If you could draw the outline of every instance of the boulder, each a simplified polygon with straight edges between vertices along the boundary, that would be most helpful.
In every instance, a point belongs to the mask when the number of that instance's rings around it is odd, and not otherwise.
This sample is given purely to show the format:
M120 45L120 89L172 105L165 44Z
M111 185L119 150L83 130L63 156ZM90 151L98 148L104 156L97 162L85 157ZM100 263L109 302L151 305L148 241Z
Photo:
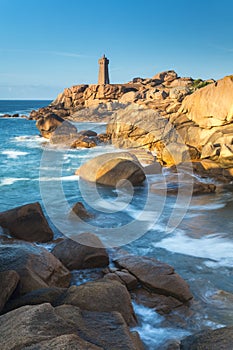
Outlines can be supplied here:
M54 138L62 135L69 136L74 135L78 132L77 131L76 127L69 122L58 116L58 115L54 113L50 113L37 120L36 125L40 132L43 137L50 139L53 135L54 133Z
M202 128L209 128L223 125L233 121L233 76L228 76L212 84L210 84L196 91L191 95L186 97L183 101L181 109L184 113L187 113L188 118L192 120Z
M167 296L155 293L151 291L146 290L143 288L139 288L137 289L132 291L131 293L132 297L137 303L153 309L160 314L165 315L169 314L173 311L178 309L178 308L183 306L183 303L177 299L170 296Z
M175 99L179 101L180 101L186 96L190 93L190 89L188 87L182 86L179 86L175 87L171 89L170 88L169 96L171 99Z
M89 233L84 233L77 236L77 241L68 238L59 243L53 248L52 253L55 257L59 259L69 270L90 268L101 267L106 267L109 263L109 258L107 253L102 243L96 235Z
M17 289L18 294L24 294L33 290L42 288L53 287L68 287L70 282L71 274L54 255L48 252L45 248L39 247L31 243L22 242L18 241L19 242L8 243L0 245L0 271L15 270L21 278Z
M170 71L166 71L158 73L154 76L152 78L153 80L157 80L161 82L171 82L176 79L178 78L177 73L173 70L168 70Z
M59 303L59 299L61 299L67 290L67 288L49 287L51 288L45 288L34 290L18 297L9 299L7 303L6 303L2 312L5 313L26 305L36 305L44 303L49 303L54 306L55 306Z
M216 189L216 185L214 184L202 182L198 180L193 176L183 173L179 173L179 177L177 174L166 174L166 182L156 182L151 184L150 190L154 193L159 193L164 194L166 193L172 195L177 195L178 193L181 195L190 195L194 196L206 194L214 193ZM190 168L191 170L191 165Z
M80 135L79 137L74 140L72 140L72 142L70 146L72 148L92 148L97 146L97 145L96 141L92 138L86 136Z
M171 266L161 262L153 258L146 257L132 256L127 256L118 259L115 261L116 265L127 270L138 279L141 284L150 290L163 295L167 296L171 296L183 302L187 302L193 298L188 285L174 270Z
M120 313L123 317L128 325L132 326L136 326L136 319L131 302L130 296L125 286L118 282L114 281L104 280L89 282L79 286L71 286L67 291L64 296L64 298L60 300L60 304L67 304L77 306L84 310L103 312L109 312L116 311Z
M102 348L88 342L77 335L78 326L66 319L60 316L58 312L49 304L41 304L43 305L29 306L25 306L10 312L0 317L0 331L1 335L0 340L0 346L1 350L25 349L23 348L32 349L61 349L63 344L65 349L72 349L101 350ZM79 316L80 314L80 318L79 322L82 323L82 317L80 311L73 308L73 314ZM12 333L12 329L18 330ZM72 344L73 347L67 347ZM60 337L63 335L67 337Z
M53 240L53 233L42 211L41 205L37 202L22 206L0 213L0 224L2 227L7 229L10 235L18 239L21 239L25 241L36 242L45 242Z
M83 130L78 133L84 136L90 137L94 137L98 135L97 134L95 131L89 130Z
M78 174L82 179L87 181L94 182L104 185L111 186L116 186L120 181L122 185L126 180L130 181L132 185L140 185L145 179L145 175L143 170L137 158L133 155L127 152L120 152L118 153L107 153L96 157L88 161L84 164L78 169Z
M228 350L232 349L233 339L233 326L229 327L224 327L219 329L213 330L205 330L196 334L187 337L181 341L180 348L182 350L220 350L218 349L224 350Z
M1 312L5 304L15 290L20 278L17 272L13 270L6 270L8 271L0 272L0 312Z
M78 202L74 204L71 211L70 216L73 217L74 215L82 220L89 219L94 217L94 215L87 211L87 210L83 204L82 202Z
M119 100L120 103L130 103L135 101L140 98L140 94L136 91L131 91L129 92L128 92L122 95L122 96Z
M77 333L83 338L91 343L101 347L101 349L108 350L143 350L143 347L137 332L130 332L122 315L118 312L92 312L84 310L80 310L76 307L68 305L63 305L55 309L58 315L65 319L70 323L74 324L77 328Z

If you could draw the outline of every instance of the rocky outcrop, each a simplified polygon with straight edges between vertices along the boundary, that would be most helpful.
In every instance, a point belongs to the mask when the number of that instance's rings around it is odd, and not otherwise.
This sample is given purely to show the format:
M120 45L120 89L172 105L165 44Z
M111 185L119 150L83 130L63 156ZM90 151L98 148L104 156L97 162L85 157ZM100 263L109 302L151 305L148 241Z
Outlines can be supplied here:
M78 236L76 241L68 238L58 244L53 248L52 253L57 258L70 270L91 268L98 267L103 267L107 266L109 262L109 258L107 252L98 237L93 234L89 233L83 233Z
M4 271L13 270L17 272L20 277L19 285L16 291L20 294L24 294L33 290L49 287L68 287L70 282L70 273L54 255L48 252L45 248L39 247L31 243L22 242L18 241L18 242L5 243L0 245L0 272Z
M185 92L186 86L182 87L172 87L169 92L169 97L175 99L166 108L164 104L155 106L147 101L144 105L144 109L139 107L137 102L123 110L117 111L114 117L107 127L107 133L111 136L113 144L119 147L142 147L156 151L158 160L164 165L169 166L183 162L192 160L209 159L216 163L219 168L232 168L233 164L233 150L232 146L233 134L233 107L232 103L233 97L233 79L231 75L214 83L204 84L202 88L196 90L190 95ZM167 96L164 101L169 101Z
M233 340L233 327L224 327L219 329L213 330L206 330L193 335L187 337L181 341L180 349L183 350L200 350L204 349L209 350L229 350L232 348Z
M16 238L31 242L45 242L49 241L53 239L53 233L42 211L40 204L37 202L22 206L0 213L0 224L3 228L7 229L7 233Z
M80 167L76 173L80 176L81 179L92 182L95 182L99 184L116 187L115 186L120 183L123 184L125 180L130 181L132 185L138 185L142 183L145 179L145 175L142 168L140 164L135 156L127 152L121 152L119 153L107 153L96 157L88 161Z
M1 350L26 349L72 349L95 350L114 350L138 350L142 349L134 340L134 334L130 332L121 314L117 312L111 312L107 313L84 311L75 306L65 305L54 308L49 303L33 306L25 306L10 312L0 317L0 331L1 335L0 342L0 346ZM17 332L12 332L12 329L17 329Z

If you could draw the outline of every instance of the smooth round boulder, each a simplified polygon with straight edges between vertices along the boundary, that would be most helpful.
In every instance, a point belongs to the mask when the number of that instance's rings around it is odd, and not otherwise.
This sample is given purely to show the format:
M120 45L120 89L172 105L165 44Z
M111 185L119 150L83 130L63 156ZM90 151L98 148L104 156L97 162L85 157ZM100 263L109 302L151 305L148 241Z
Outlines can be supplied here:
M107 153L96 157L88 161L80 167L76 173L80 176L81 179L91 182L95 182L99 184L115 187L119 183L123 184L127 179L133 185L140 185L145 179L145 175L143 170L136 156L133 155L127 152L117 152L115 153Z
M65 120L61 117L54 113L48 113L48 114L38 119L36 123L36 126L39 130L42 136L49 139L55 134L55 136L66 135L73 135L77 133L77 131L76 127L69 122Z

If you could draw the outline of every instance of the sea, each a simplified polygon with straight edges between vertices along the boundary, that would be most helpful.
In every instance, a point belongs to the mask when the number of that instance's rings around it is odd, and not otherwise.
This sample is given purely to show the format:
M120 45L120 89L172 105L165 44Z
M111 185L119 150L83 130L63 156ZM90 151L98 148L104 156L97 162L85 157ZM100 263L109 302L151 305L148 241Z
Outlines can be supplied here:
M173 312L169 315L160 315L156 311L134 301L133 306L139 321L138 326L133 329L138 331L145 346L149 350L166 349L169 344L201 330L221 328L233 324L233 223L232 216L233 206L232 185L226 186L218 185L216 193L192 197L186 194L177 197L150 191L151 187L164 181L164 174L148 175L144 185L133 188L128 184L113 189L84 183L75 172L87 160L104 153L120 151L110 145L100 146L90 149L79 149L71 150L50 145L47 140L40 136L35 121L22 118L0 118L0 212L32 202L40 202L47 218L55 233L55 237L63 234L74 239L82 232L88 231L97 234L112 253L114 247L118 254L122 254L126 251L135 255L152 257L171 265L187 281L194 296L192 304L188 313ZM48 105L51 101L0 101L0 116L7 113L12 114L29 115L30 111ZM94 214L94 218L87 222L77 222L70 217L71 206L80 200ZM106 131L106 123L74 123L79 130L91 129L99 133ZM93 278L93 271L82 272L74 271L72 283L77 285ZM50 250L51 246L44 244Z

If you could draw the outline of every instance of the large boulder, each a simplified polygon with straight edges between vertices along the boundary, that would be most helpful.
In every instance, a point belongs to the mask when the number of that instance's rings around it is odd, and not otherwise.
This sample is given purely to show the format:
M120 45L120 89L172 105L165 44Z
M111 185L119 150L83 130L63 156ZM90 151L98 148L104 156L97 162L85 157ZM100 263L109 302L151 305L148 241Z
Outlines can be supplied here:
M116 265L127 270L137 278L141 284L150 290L162 295L169 296L173 297L183 302L187 302L193 298L188 285L174 270L171 266L161 262L153 258L145 257L133 256L129 255L115 260Z
M138 185L142 183L145 179L145 175L143 170L137 158L133 155L127 152L122 152L118 153L109 153L103 154L92 159L88 161L80 167L76 173L83 179L87 181L94 182L105 185L110 186L116 186L120 182L123 184L125 180L130 181L132 185Z
M32 350L39 349L37 350L53 349L58 350L62 349L103 350L139 350L143 349L139 339L134 332L130 332L122 316L117 312L93 312L82 310L75 306L65 305L54 308L49 303L33 306L25 306L7 313L0 317L0 346L1 350L27 349ZM12 329L17 331L13 332Z
M20 277L19 284L17 290L20 294L24 294L33 290L48 287L68 287L70 282L71 274L54 255L48 252L45 248L39 247L31 243L21 242L20 241L13 243L0 244L0 271L15 270Z
M0 272L0 312L1 312L5 304L10 297L14 291L18 283L20 278L16 271L10 270L6 270L8 271Z
M37 120L36 125L40 132L43 137L50 139L52 136L57 137L66 135L65 136L69 137L76 134L78 132L77 131L76 127L56 114L54 113L50 113Z
M45 242L49 241L53 239L53 233L42 211L40 204L37 202L22 206L0 213L0 224L2 227L7 229L9 234L14 237L20 239L27 241L34 242Z
M233 326L229 327L224 327L219 329L213 330L206 330L193 335L187 337L181 341L180 349L183 350L228 350L232 349L233 339Z
M89 233L83 233L78 236L76 241L67 238L59 243L53 248L52 253L57 258L70 270L100 267L104 267L108 265L109 260L108 254L99 238L93 234Z
M104 280L89 282L79 286L71 286L67 291L64 296L65 297L60 300L60 304L69 304L80 307L82 309L92 311L105 312L109 312L116 311L121 313L127 324L132 326L136 324L136 319L131 302L130 296L125 286L118 282L114 281Z
M196 91L191 95L185 98L182 104L181 108L183 112L187 113L188 118L192 120L202 128L209 128L224 125L229 123L233 121L233 76L227 76L213 84L210 84Z

